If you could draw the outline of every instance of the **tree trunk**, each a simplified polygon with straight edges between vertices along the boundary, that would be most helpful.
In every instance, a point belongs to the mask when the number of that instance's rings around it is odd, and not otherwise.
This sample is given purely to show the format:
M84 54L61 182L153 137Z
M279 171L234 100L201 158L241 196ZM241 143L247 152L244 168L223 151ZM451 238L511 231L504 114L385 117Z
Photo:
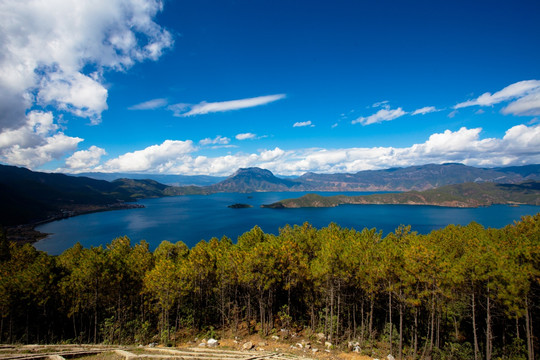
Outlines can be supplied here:
M364 313L364 298L362 298L361 309L361 342L363 345L364 339L365 322L364 318L365 314Z
M415 307L414 322L414 354L413 358L416 358L418 349L418 307Z
M328 318L329 308L329 304L328 293L325 298L326 305L325 308L325 316L324 333L327 339L328 337L329 332L328 325Z
M310 306L311 318L311 330L314 331L315 331L316 325L316 319L315 315L314 302L311 302Z
M331 284L330 301L330 325L329 340L332 344L333 341L334 323L334 317L333 319L334 311L334 284L332 280Z
M490 293L489 284L488 282L487 293L486 314L486 360L491 360L492 352L492 344L491 323L491 313L490 308L491 310Z
M373 333L372 329L373 325L373 320L374 302L374 295L371 295L370 298L370 310L369 329L369 335L370 341L371 343Z
M431 315L431 322L430 337L429 354L431 355L432 353L434 341L435 320L435 297L433 294L432 298Z
M403 305L401 301L400 300L399 309L399 351L398 355L400 360L402 359L402 355L403 335Z
M526 310L525 314L526 318L526 330L527 344L528 356L528 360L533 360L534 358L534 352L533 333L532 320L530 316L530 312L528 298L526 298Z
M340 288L340 284L338 281L338 285L337 306L336 325L336 329L335 338L339 339L340 335L340 315L341 309L340 305L341 303L341 299L340 295L341 293Z
M96 283L96 288L94 294L94 344L98 343L97 342L97 326L98 316L97 311L98 293L97 285Z
M76 326L76 321L75 317L76 318L75 314L72 315L73 323L74 337L78 339L79 339L79 334L77 333Z
M262 291L259 291L259 300L260 318L261 328L263 331L264 333L265 325L265 311L264 300L264 296L262 293Z
M475 294L473 289L472 295L472 299L471 303L472 309L472 319L473 327L474 347L474 352L475 360L478 360L478 356L479 350L477 333L476 318Z
M389 314L389 350L392 355L393 349L392 344L393 346L392 337L393 330L392 327L392 293L390 290L389 292L388 308Z
M357 324L356 323L356 310L357 304L358 303L354 302L352 316L353 335L353 338L356 339Z
M436 347L440 349L440 328L441 318L441 314L439 311L437 314L437 322L436 339Z

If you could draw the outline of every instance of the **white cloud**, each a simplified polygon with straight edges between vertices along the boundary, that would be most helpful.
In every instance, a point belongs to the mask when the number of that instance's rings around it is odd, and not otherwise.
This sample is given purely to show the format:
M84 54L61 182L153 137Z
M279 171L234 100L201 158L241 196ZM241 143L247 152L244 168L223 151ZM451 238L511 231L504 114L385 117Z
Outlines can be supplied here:
M374 103L371 107L373 108L382 107L387 107L389 102L388 100L384 100L386 101L382 101Z
M215 137L217 138L212 139L210 138L206 138L199 141L199 144L204 145L216 145L216 144L220 145L224 145L229 144L231 138L223 137L220 135L219 135Z
M33 111L28 114L24 125L12 130L5 130L0 133L0 161L5 163L33 168L44 164L52 160L60 158L70 152L75 150L79 142L84 140L77 137L69 137L59 130L58 126L54 122L53 115L49 112Z
M234 137L238 140L243 140L254 139L256 138L256 134L250 133L241 133L239 134L238 134Z
M45 139L45 143L34 147L23 148L19 145L15 145L7 149L2 149L0 157L6 162L10 164L22 166L29 168L33 168L42 165L55 159L59 159L66 154L75 150L79 142L84 140L80 138L66 136L62 133L59 133Z
M450 118L454 118L459 112L458 110L454 110L452 111L448 114L449 119Z
M166 106L168 102L168 100L164 98L156 98L158 99L154 99L134 105L129 107L128 110L152 110Z
M258 161L267 162L275 161L281 158L285 155L285 151L277 147L273 150L265 150L260 153Z
M376 113L370 116L366 117L360 117L352 121L352 125L353 124L359 123L363 125L368 125L378 123L385 121L390 121L400 117L408 113L404 111L401 107L394 109L390 109L387 105L385 108L380 110Z
M42 78L37 96L38 102L43 105L52 104L61 110L70 112L80 117L89 118L94 125L101 121L101 113L107 109L107 98L108 94L104 86L93 78L80 73L66 74L61 71L47 74ZM98 78L98 74L91 74L96 78Z
M433 106L426 106L428 107L423 107L419 109L418 109L411 113L411 115L416 115L420 114L423 115L429 113L439 111Z
M25 110L38 102L42 105L53 105L82 117L87 117L94 123L99 122L102 113L106 108L107 90L102 83L101 76L103 69L124 70L139 61L158 58L164 50L172 45L172 36L151 20L162 8L162 1L152 0L126 1L120 0L72 1L68 0L30 1L6 0L0 3L0 13L3 20L0 25L0 99L6 99L0 102L0 130L16 128L25 124ZM85 68L94 69L91 74L83 72Z
M174 140L167 140L159 145L153 145L141 150L127 153L106 162L104 166L96 169L112 172L148 172L167 173L173 167L185 160L189 158L188 154L197 151L191 140L182 141Z
M93 125L99 123L103 112L107 109L108 93L103 76L106 70L124 71L137 62L157 59L173 42L170 34L151 19L162 9L162 2L157 0L88 0L72 1L68 0L28 1L5 0L0 2L0 120L0 160L6 163L31 167L36 167L75 151L82 138L66 136L55 123L55 111L67 112L90 120ZM38 111L46 107L47 112Z
M356 172L364 170L420 165L431 163L460 162L468 165L488 167L540 163L540 124L533 126L519 125L508 129L502 138L481 138L482 128L470 129L463 127L456 131L447 130L441 133L432 134L426 141L406 147L341 148L337 149L314 148L308 149L285 150L278 147L271 149L264 149L254 153L239 153L216 157L196 156L197 149L190 140L184 141L167 140L163 144L151 146L145 149L125 154L107 162L102 166L97 166L96 170L114 172L131 171L157 173L229 175L239 168L256 166L268 169L277 174L290 175L300 175L308 171L328 173Z
M310 121L305 121L303 122L297 122L293 124L293 127L314 127L315 125Z
M511 114L521 116L536 116L540 115L540 87L538 87L535 92L531 92L531 93L518 99L507 106L500 111L504 114Z
M180 103L169 106L169 109L174 112L174 116L183 117L219 112L223 112L248 108L264 105L285 98L286 94L275 94L277 95L272 95L236 100L209 103L204 101L198 104L190 104Z
M526 80L512 84L493 94L487 92L475 99L469 100L458 104L453 108L457 109L472 106L491 106L503 102L515 100L502 110L503 114L526 115L535 115L540 114L540 80Z
M76 151L73 155L66 159L65 163L68 171L78 171L78 172L90 170L99 164L102 156L106 155L106 151L103 149L96 146L92 146L87 150Z

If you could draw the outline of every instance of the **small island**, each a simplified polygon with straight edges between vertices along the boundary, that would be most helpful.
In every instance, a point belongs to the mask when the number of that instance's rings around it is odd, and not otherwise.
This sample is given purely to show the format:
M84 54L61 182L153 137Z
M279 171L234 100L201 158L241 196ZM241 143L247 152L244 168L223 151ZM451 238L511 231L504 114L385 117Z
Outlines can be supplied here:
M238 203L230 205L227 207L235 209L246 208L252 208L252 205L240 203Z

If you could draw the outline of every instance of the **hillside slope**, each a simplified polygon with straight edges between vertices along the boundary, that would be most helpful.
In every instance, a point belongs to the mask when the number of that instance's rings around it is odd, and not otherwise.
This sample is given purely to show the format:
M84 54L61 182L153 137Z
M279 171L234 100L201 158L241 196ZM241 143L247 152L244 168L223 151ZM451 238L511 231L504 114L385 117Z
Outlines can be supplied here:
M399 193L376 194L361 196L350 196L340 195L327 197L314 194L308 194L300 198L283 200L272 204L264 205L262 207L273 208L330 207L346 204L390 204L425 205L456 207L470 207L489 206L495 204L503 204L514 205L521 204L540 205L540 182L530 181L519 184L471 183L449 185L420 192L414 191Z
M138 199L195 193L204 193L203 189L196 187L173 187L161 184L152 180L143 180L121 179L111 182L83 177L78 177L52 173L34 172L27 169L11 166L0 165L0 196L2 200L0 206L0 225L9 226L31 223L89 212L132 207L137 206L129 203Z

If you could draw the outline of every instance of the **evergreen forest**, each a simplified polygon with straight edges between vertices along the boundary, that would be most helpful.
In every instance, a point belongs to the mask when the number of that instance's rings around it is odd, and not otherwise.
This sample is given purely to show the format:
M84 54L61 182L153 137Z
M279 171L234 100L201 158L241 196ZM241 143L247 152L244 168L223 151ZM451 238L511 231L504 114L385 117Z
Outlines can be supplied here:
M78 343L143 344L157 342L168 345L199 334L218 337L252 334L267 336L298 333L314 337L321 332L335 348L347 349L348 341L358 342L362 353L371 354L374 348L383 347L397 359L533 359L539 354L540 316L540 213L500 229L487 229L476 223L465 226L450 225L425 235L414 232L410 226L402 226L385 235L375 229L353 230L333 224L318 230L309 224L286 226L277 235L264 233L258 226L240 236L235 243L227 237L202 241L190 249L183 243L162 242L153 252L145 241L133 245L128 237L119 237L106 246L83 248L78 242L59 256L51 256L28 245L9 244L4 233L0 234L0 343Z

